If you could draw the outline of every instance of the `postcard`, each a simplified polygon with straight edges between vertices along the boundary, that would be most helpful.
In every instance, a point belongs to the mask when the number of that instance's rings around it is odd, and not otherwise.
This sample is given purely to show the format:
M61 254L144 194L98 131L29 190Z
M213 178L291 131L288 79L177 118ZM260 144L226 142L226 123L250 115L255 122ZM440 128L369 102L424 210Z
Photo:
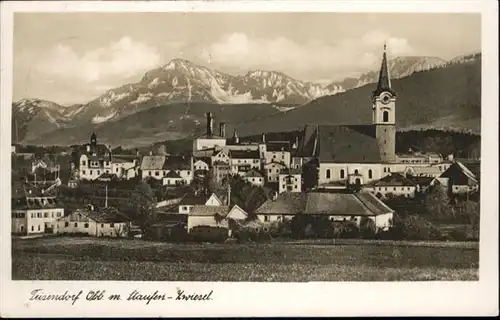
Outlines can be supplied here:
M1 67L1 220L1 315L7 317L121 317L194 317L498 315L498 5L491 1L209 1L45 1L36 2L2 2Z

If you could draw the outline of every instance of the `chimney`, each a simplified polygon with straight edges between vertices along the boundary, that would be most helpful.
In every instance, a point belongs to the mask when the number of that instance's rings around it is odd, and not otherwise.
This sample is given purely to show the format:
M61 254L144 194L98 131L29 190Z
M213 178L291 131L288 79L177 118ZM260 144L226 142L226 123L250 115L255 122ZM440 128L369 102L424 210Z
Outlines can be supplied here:
M151 156L153 155L153 151L151 150L149 153L150 157Z
M266 137L265 133L262 133L262 143L266 143Z
M92 204L88 204L88 208L90 211L94 211L94 208Z
M90 145L87 145L86 147L86 151L89 152L90 152Z
M239 139L238 135L236 131L236 128L233 133L233 140L235 144L239 144Z
M278 192L274 191L272 195L272 199L273 201L277 200L278 194Z
M223 122L219 124L220 132L220 136L223 138L225 138L225 123Z
M213 120L212 113L208 112L207 114L206 112L207 122L207 135L212 135L213 133Z
M294 146L293 144L294 149L297 149L299 145L299 138L300 137L296 136Z
M136 156L139 156L139 150L137 149L135 149L136 153Z

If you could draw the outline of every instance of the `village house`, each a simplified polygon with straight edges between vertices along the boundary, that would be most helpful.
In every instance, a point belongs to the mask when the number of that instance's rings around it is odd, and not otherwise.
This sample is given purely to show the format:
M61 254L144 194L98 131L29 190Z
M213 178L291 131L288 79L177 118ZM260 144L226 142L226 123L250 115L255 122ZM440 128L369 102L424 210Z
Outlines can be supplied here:
M469 194L478 191L480 183L478 177L461 162L455 161L446 171L441 174L437 179L442 185L447 187L449 192L452 194Z
M236 205L234 205L230 211L228 206L218 206L198 205L193 207L192 211L189 213L187 227L188 233L193 227L200 226L219 227L228 229L228 235L231 236L231 231L230 221L232 220L241 223L247 219L248 215L243 209Z
M193 158L189 157L174 155L151 155L142 157L141 167L142 179L151 178L164 181L165 183L180 180L175 176L177 175L181 177L182 184L190 184L192 181L194 176L193 167ZM171 170L176 173L176 175L172 174L170 180L163 180Z
M206 157L202 158L194 159L194 170L197 171L208 171L210 168L211 159L209 157Z
M65 217L58 219L55 226L54 231L55 234L83 234L96 237L127 237L131 227L131 220L116 209L111 207L94 210L94 209L91 205L89 208L77 210Z
M211 163L213 164L218 163L222 163L230 165L231 158L230 157L230 152L228 148L224 147L225 148L215 148L211 157Z
M271 141L266 143L266 150L264 153L264 163L269 163L273 162L282 163L287 167L290 167L291 161L291 149L290 142L286 141Z
M93 132L90 138L90 143L85 144L76 148L76 152L78 156L78 160L75 164L75 168L77 172L77 179L93 180L100 176L103 173L111 173L112 169L112 159L110 147L103 144L97 144L97 135Z
M48 232L51 233L54 226L55 221L59 218L64 216L64 208L57 198L55 197L44 196L40 194L27 193L26 195L12 199L12 207L11 232L14 234L27 235L44 233Z
M245 175L249 170L254 169L260 170L261 166L261 161L260 156L258 151L248 150L231 150L230 155L231 161L230 159L231 170L233 174Z
M414 198L417 190L417 184L403 175L399 173L393 173L377 181L371 183L363 187L364 190L375 194L378 198L385 199L392 197L398 197L400 196L408 198Z
M264 186L264 177L259 171L255 169L252 169L246 173L244 177L243 175L243 179L253 185L258 186Z
M163 178L163 185L172 186L178 186L183 184L184 183L184 179L175 171L171 170L173 171L169 171Z
M202 195L193 195L187 194L182 197L179 203L178 208L178 214L189 214L194 206L198 205L215 206L220 206L224 204L219 197L215 194L211 194L210 196Z
M288 192L302 192L302 186L301 169L281 169L279 176L279 188L278 193Z
M220 205L216 206L212 205L195 205L193 207L188 215L187 222L187 228L188 234L192 228L198 226L202 226L219 227L228 228L227 220L224 219L229 212L229 207L224 205Z
M281 171L287 168L285 164L284 163L276 162L270 162L264 164L264 171L266 178L266 182L269 183L278 183L279 181L279 176Z
M361 218L365 217L373 221L378 230L387 230L390 226L393 216L394 211L387 206L372 194L368 192L346 193L348 192L325 192L291 193L285 192L272 199L268 200L256 210L257 217L260 221L267 222L290 220L299 215L306 215L316 217L325 217L331 221L351 221L355 222L360 226Z
M137 170L139 166L139 160L137 156L121 155L112 155L111 159L112 167L111 173L116 174L119 179L125 179L127 180L135 178L137 174Z
M213 173L213 178L216 183L220 183L226 178L232 174L231 167L229 164L222 162L216 161L213 165L212 169Z

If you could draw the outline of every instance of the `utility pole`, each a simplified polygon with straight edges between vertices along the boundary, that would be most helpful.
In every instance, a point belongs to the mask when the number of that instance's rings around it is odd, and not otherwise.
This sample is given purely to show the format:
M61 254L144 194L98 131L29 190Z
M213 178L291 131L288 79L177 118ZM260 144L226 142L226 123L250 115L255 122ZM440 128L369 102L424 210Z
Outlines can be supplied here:
M105 187L105 208L109 207L108 206L108 186L106 182Z

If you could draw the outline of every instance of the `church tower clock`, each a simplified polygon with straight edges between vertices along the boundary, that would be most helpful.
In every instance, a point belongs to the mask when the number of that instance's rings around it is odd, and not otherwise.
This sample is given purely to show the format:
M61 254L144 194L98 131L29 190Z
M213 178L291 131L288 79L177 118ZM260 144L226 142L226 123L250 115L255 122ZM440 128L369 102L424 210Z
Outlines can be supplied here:
M396 140L396 129L395 110L396 94L394 90L392 90L386 52L386 45L384 45L384 51L377 86L372 96L373 122L376 132L376 137L378 144L381 158L383 162L395 162L396 160L395 148Z

